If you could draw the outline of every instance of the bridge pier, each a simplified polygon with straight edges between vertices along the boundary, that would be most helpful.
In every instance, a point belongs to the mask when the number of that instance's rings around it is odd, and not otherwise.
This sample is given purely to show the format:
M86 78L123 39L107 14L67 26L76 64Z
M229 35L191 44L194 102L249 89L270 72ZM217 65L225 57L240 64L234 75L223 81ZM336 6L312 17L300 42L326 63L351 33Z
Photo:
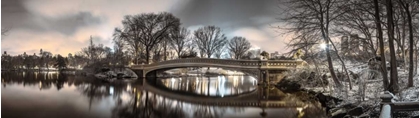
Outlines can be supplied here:
M132 69L132 72L133 70L138 77L138 79L143 79L145 77L142 69Z
M260 70L259 75L259 79L258 77L259 83L260 84L267 84L269 81L269 71L267 70Z

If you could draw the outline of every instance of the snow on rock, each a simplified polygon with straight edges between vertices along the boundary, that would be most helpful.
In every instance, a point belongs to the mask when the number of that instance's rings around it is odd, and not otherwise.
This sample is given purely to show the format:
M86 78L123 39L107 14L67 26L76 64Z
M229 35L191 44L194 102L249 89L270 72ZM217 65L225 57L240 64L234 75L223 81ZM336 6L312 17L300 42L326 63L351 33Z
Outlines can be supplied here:
M414 75L413 80L414 87L404 88L407 86L408 82L408 72L405 73L401 73L402 76L399 75L400 79L399 80L400 90L401 88L399 95L397 95L401 98L397 101L419 101L419 79L418 81L419 76L418 73ZM399 73L400 75L400 72Z

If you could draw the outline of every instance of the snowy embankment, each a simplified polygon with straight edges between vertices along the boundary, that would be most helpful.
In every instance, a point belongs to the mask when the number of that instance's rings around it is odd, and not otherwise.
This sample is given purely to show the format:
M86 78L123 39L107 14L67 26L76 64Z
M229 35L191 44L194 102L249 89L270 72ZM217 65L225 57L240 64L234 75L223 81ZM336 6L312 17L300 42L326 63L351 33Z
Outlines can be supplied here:
M384 93L383 81L381 72L374 69L379 66L371 66L379 63L368 65L368 62L356 62L346 61L345 64L351 81L349 81L341 63L335 62L334 64L334 70L340 82L343 86L340 88L336 87L333 80L330 75L326 64L316 64L319 66L317 70L312 64L309 68L288 71L285 75L287 79L293 80L302 85L305 89L317 91L343 100L340 104L333 105L334 107L330 111L331 114L340 114L349 115L350 111L357 108L362 109L363 113L359 111L360 115L354 115L358 117L365 116L377 116L380 111L379 107L381 102L380 95ZM398 69L399 90L394 99L396 101L418 101L419 96L418 92L419 88L418 74L416 71L413 80L414 86L407 88L408 75L408 71L403 69ZM323 85L318 82L327 81L329 85ZM349 109L345 106L354 106ZM388 79L390 74L388 70ZM351 90L350 88L350 84L351 82Z
M359 106L363 108L365 112L364 114L368 116L373 116L377 115L380 111L379 107L381 102L380 95L385 93L383 85L383 80L381 72L375 70L369 69L369 65L366 63L362 63L346 62L346 66L349 72L350 76L353 80L352 87L352 91L347 87L343 88L344 93L338 94L334 94L346 102L342 104L353 104ZM419 82L418 78L419 78L418 72L415 72L413 79L414 87L407 87L408 83L408 70L400 69L399 67L398 72L398 77L399 92L395 95L394 100L401 102L419 102ZM340 63L336 63L335 70L343 71ZM348 86L349 82L342 82L344 86ZM389 71L388 72L388 79L390 78ZM410 114L415 116L419 114ZM347 88L347 92L345 92Z
M167 73L173 75L179 75L192 76L203 75L201 74L210 75L244 75L244 73L239 71L235 71L227 70L220 68L213 67L207 68L208 67L205 67L201 68L187 68L173 69L165 71Z
M368 64L366 63L356 63L347 61L346 66L348 70L351 78L353 78L351 74L350 73L354 73L360 77L353 81L352 86L353 89L348 92L349 96L357 96L361 97L361 93L363 90L363 86L361 86L362 82L366 82L366 87L364 87L365 94L365 98L373 100L378 99L379 99L379 95L384 93L383 88L383 81L382 77L381 72L373 70L368 68ZM395 100L398 101L419 101L419 82L418 78L419 78L418 72L414 72L413 82L414 86L409 88L407 87L408 83L408 70L398 68L398 78L399 92L394 96L396 96ZM337 63L336 64L335 69L341 71L341 64ZM388 79L390 78L389 73L390 73L388 70ZM348 82L344 83L348 86ZM351 99L353 98L348 98Z

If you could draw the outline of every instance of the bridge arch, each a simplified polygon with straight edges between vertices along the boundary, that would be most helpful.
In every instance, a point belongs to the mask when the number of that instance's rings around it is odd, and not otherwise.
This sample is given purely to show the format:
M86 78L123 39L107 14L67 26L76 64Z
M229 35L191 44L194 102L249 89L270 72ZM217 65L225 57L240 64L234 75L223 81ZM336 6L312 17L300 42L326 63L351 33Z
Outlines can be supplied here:
M160 62L146 65L134 65L130 68L135 71L138 75L144 78L149 76L152 71L155 74L157 70L163 70L176 68L193 67L216 67L229 69L240 70L255 71L278 70L287 70L303 66L306 62L299 60L242 60L222 59L200 58L190 58L186 59L179 59Z

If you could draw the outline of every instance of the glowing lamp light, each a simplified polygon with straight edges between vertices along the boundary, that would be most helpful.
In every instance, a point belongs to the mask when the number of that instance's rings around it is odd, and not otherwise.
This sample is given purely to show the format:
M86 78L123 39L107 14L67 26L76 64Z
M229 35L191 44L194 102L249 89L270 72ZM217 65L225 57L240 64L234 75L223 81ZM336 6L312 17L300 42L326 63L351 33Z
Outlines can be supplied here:
M112 96L114 93L114 87L111 86L110 89L110 91L109 91Z
M326 43L321 43L319 47L322 49L326 49L327 46Z

